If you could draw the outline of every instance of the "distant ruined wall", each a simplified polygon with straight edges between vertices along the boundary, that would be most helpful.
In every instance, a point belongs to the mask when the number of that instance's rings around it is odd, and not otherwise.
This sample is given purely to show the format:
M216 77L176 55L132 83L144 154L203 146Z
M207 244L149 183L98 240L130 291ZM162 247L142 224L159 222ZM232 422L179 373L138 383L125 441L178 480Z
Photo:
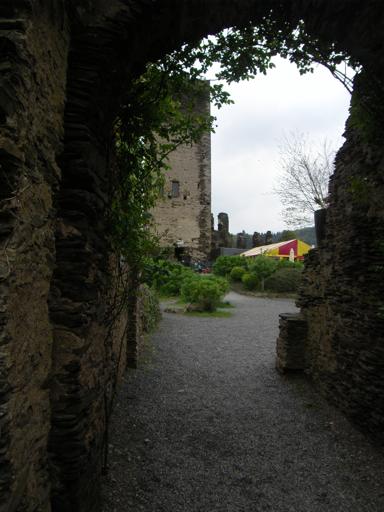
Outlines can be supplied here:
M0 432L0 512L80 512L101 510L98 493L107 437L107 426L113 392L124 367L126 316L119 317L114 330L109 329L119 262L110 247L107 215L113 171L113 148L112 125L130 81L139 74L147 63L182 44L234 24L257 23L272 6L276 18L295 21L303 18L312 34L360 58L368 74L383 81L384 57L382 34L384 15L382 2L310 0L189 0L152 2L148 0L13 0L0 4L0 245ZM379 377L383 367L381 244L383 237L383 141L374 142L350 128L343 150L339 153L328 215L325 245L310 257L301 301L308 324L308 363L318 385L366 429L376 433L383 421L382 382ZM210 215L205 216L209 233Z
M160 244L165 247L174 247L177 241L182 241L186 251L195 260L205 260L209 258L211 246L211 133L204 133L199 142L192 145L182 145L169 155L168 164L171 168L166 172L163 197L161 197L152 212L157 233L160 237ZM210 116L210 107L209 88L206 92L196 99L196 110L205 115ZM177 181L179 188L179 193L177 197L172 197L172 181Z

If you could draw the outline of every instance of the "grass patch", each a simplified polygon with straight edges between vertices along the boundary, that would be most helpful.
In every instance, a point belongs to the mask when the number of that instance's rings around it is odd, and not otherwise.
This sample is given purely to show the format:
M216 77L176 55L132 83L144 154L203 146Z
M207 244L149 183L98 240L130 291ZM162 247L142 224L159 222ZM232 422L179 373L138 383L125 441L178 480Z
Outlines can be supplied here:
M281 293L276 292L264 291L264 292L256 290L252 291L244 289L241 283L232 282L230 285L231 286L231 290L242 295L253 297L264 298L282 298L297 299L298 295L297 293L287 292L279 292Z
M158 291L158 296L161 301L170 301L178 298L180 296L176 294L174 295L172 295L168 294Z
M236 306L234 306L228 301L223 301L218 304L217 308L220 309L234 308ZM189 304L188 302L180 298L175 302L175 304L183 306L184 305Z
M222 301L224 302L220 302L218 306L219 309L229 308L233 308L236 306L232 305L229 301Z
M219 318L227 318L231 316L231 312L227 311L223 311L217 310L216 311L210 312L196 312L198 311L185 312L184 314L188 316L202 317L207 318L212 318L210 317Z
M167 300L162 299L161 303L167 307L166 312L170 313L183 314L193 316L211 318L209 317L220 318L228 318L233 314L229 311L222 311L228 309L236 307L228 301L223 301L219 303L218 307L219 308L212 312L189 311L185 311L186 307L189 303L180 298L174 297L172 299L168 297Z

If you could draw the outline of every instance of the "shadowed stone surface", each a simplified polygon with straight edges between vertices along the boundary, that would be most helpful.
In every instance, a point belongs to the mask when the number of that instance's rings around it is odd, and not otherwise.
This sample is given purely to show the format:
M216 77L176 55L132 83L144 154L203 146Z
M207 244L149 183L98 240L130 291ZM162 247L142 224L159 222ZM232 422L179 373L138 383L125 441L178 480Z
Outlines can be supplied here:
M110 473L105 484L105 512L135 511L242 512L268 511L279 512L378 512L384 510L384 465L382 453L376 451L344 418L317 395L303 377L284 377L275 372L275 343L278 327L278 313L296 311L291 300L257 299L231 294L230 299L236 306L230 318L201 318L165 314L160 329L152 338L151 348L141 369L129 372L119 396L113 418L110 442Z
M279 335L276 346L276 367L280 372L291 371L304 371L306 368L306 362L305 358L306 352L307 324L303 316L299 313L294 314L290 313L284 313L280 315L279 326Z

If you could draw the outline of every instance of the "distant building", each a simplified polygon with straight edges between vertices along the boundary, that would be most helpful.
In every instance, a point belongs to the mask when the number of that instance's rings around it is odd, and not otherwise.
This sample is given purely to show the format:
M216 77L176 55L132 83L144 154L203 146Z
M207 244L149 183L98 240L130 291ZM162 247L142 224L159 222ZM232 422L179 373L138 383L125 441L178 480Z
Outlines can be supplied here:
M197 144L181 146L169 156L169 162L170 170L166 173L163 195L152 212L154 218L156 231L160 238L160 245L171 249L175 257L179 260L187 261L206 260L210 258L212 229L211 225L211 140L210 133L205 133ZM208 116L210 115L210 105L209 88L204 93L200 94L197 103L197 109Z
M254 258L262 255L279 259L290 259L295 261L303 259L305 254L311 249L311 246L302 241L297 239L286 241L259 246L241 253L242 256L250 258Z

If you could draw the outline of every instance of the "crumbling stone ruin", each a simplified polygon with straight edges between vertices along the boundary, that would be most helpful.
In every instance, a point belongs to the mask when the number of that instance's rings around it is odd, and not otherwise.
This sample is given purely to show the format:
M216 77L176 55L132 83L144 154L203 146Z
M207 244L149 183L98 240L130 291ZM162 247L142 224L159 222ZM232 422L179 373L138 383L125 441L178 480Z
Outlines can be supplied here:
M271 244L273 240L271 231L268 230L265 235L265 245Z
M252 238L252 247L257 247L263 245L263 242L261 236L259 232L254 232Z
M245 250L247 247L247 240L245 231L241 232L236 234L236 248Z
M229 247L231 243L231 237L229 231L229 218L227 213L222 212L218 214L218 224L217 235L218 243L220 247Z
M212 215L211 230L211 252L210 256L213 260L217 258L220 254L220 248L232 247L233 243L232 236L229 232L229 218L227 213L221 212L218 216L217 230L215 230L215 225L213 216Z
M173 256L182 261L205 261L209 259L211 250L211 142L210 133L206 133L201 138L199 142L191 146L187 145L182 145L169 155L169 170L166 175L163 197L161 197L152 212L156 231L160 238L160 246L172 249ZM195 106L196 110L208 116L210 115L210 107L209 88L204 94L200 93Z
M383 168L382 118L383 48L382 30L384 11L381 1L362 2L315 0L209 0L150 1L146 0L12 0L0 4L1 69L0 78L0 294L1 347L0 352L0 511L99 511L99 483L108 436L107 429L113 393L125 364L125 315L111 330L106 318L115 287L116 257L111 250L105 214L109 199L109 182L113 167L112 125L131 80L139 75L146 64L184 43L233 25L257 24L271 8L276 19L298 22L301 18L312 35L354 56L363 66L352 100L364 106L350 120L346 133L347 140L338 155L332 184L323 245L309 255L300 304L307 323L306 367L319 389L364 429L382 441L384 429L383 392L383 243L384 239ZM374 127L365 122L364 107L378 120Z
M211 256L213 260L220 255L224 251L228 255L239 254L244 251L251 248L266 244L271 244L278 235L276 232L273 236L271 231L267 231L265 234L261 234L255 231L252 236L244 231L237 233L236 235L229 232L229 217L227 213L222 212L218 214L218 221L217 230L214 229L214 217L211 218L212 246ZM233 249L233 251L225 251L225 249Z

